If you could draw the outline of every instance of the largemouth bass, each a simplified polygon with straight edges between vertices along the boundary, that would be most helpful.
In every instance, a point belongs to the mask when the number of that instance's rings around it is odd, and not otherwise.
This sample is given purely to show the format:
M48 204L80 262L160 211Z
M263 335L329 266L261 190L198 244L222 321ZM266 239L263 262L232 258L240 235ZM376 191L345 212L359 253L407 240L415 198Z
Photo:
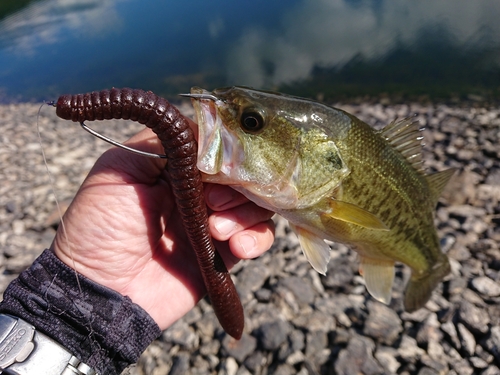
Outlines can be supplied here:
M391 299L395 262L400 262L411 268L412 273L405 292L405 310L413 311L423 306L429 299L433 290L451 270L447 256L442 253L433 220L433 213L440 194L453 173L453 169L426 175L422 166L420 129L417 123L409 118L392 122L379 132L349 113L311 100L241 87L222 88L210 92L194 87L187 96L191 97L196 112L199 128L198 167L207 182L229 185L257 204L286 218L299 239L304 254L314 268L321 274L325 274L330 257L330 248L324 239L347 244L359 254L360 270L370 294L376 299L388 305Z

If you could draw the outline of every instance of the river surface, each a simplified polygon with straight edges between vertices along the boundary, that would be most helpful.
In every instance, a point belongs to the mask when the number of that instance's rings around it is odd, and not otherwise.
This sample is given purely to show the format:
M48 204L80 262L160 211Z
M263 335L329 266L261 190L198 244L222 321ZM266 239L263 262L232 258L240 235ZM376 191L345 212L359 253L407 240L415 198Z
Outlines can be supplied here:
M219 0L206 1L124 0L42 0L32 1L17 9L7 9L0 13L0 102L50 100L63 93L72 93L126 86L151 90L170 98L194 85L210 89L221 86L240 85L284 91L311 97L329 98L387 94L391 95L441 97L467 97L498 96L500 81L500 0L397 0L272 0L233 1Z

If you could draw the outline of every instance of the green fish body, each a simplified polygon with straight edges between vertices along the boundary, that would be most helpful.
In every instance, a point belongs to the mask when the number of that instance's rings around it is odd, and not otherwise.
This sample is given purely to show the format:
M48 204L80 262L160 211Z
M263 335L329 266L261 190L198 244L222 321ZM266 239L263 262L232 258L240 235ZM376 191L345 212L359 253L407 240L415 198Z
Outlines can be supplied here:
M360 271L372 296L383 303L390 303L395 261L411 267L412 275L406 290L405 309L412 312L425 304L436 286L450 271L449 259L440 250L439 241L433 222L433 213L440 193L455 170L449 170L429 175L422 170L421 147L421 134L417 123L410 119L394 122L379 131L344 111L305 99L240 87L230 87L209 92L195 87L190 93L198 119L199 134L198 166L207 182L230 185L256 203L286 218L297 235L306 258L317 271L325 274L330 256L330 249L324 239L346 244L359 253Z

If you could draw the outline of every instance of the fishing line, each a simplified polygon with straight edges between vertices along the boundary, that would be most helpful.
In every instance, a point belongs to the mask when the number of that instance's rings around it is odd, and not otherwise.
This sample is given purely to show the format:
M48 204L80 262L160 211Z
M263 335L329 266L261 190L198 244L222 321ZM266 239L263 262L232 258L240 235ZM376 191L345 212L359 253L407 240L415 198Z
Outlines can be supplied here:
M37 114L37 119L36 124L39 144L40 144L42 155L44 163L49 180L49 182L52 194L54 197L57 210L60 219L60 223L65 241L66 241L71 257L73 268L75 273L76 279L80 293L83 294L78 275L76 264L74 260L72 248L66 228L60 204L57 198L58 193L57 192L54 177L49 168L46 156L43 145L40 128L40 114L43 106L47 105L56 106L54 101L49 102L44 102L39 108Z

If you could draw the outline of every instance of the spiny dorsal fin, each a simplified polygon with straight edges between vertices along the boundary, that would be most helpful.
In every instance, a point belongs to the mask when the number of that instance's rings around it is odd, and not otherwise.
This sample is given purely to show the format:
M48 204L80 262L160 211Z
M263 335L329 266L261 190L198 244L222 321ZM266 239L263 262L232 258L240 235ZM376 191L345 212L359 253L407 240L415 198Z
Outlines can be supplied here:
M420 132L424 129L419 126L418 121L408 117L401 120L394 120L379 132L394 149L399 151L417 171L424 173L422 157L422 141L423 137Z
M436 205L439 198L446 185L452 176L456 171L455 167L450 169L428 175L424 175L427 181L431 192L431 198L434 207Z

